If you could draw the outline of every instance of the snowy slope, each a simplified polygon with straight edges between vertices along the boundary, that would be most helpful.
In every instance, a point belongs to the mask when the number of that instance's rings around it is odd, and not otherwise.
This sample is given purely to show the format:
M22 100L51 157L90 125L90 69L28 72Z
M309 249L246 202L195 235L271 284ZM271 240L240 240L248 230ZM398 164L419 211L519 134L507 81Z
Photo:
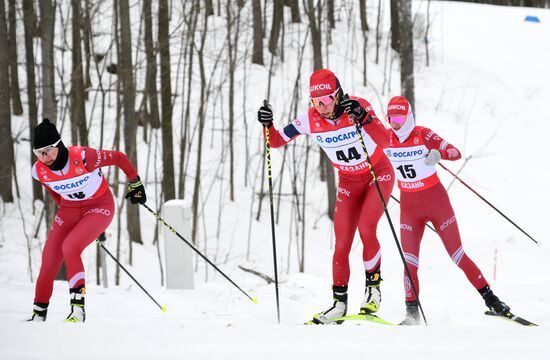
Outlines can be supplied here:
M422 243L420 276L422 303L430 326L406 328L369 324L317 327L299 325L330 304L332 226L325 216L318 221L320 208L325 209L324 185L312 180L307 213L306 273L297 273L295 245L288 230L290 216L284 212L277 230L280 275L281 325L277 325L273 285L238 269L240 264L272 275L271 240L268 205L264 203L261 222L249 221L251 190L239 184L235 203L224 202L221 237L209 236L209 256L217 257L216 263L260 304L254 305L227 281L199 262L196 290L170 291L160 287L156 250L150 243L134 249L137 265L129 268L155 298L169 309L164 315L123 273L120 287L95 287L94 251L91 246L84 254L88 277L87 323L77 326L61 323L68 311L67 283L56 282L47 324L21 323L30 314L34 289L27 271L26 240L18 207L7 206L0 223L2 236L0 252L0 359L60 359L87 358L180 359L305 359L364 358L489 359L546 358L550 349L548 324L550 320L550 251L545 224L550 197L545 170L546 134L549 129L550 68L550 11L546 10L489 6L451 2L433 2L430 9L432 20L430 40L431 66L427 69L420 51L416 68L416 122L432 129L461 150L466 161L444 164L458 175L540 242L538 247L457 181L452 184L449 192L459 223L465 250L481 269L496 292L517 314L542 325L537 328L527 328L484 316L484 302L447 255L439 239L427 229ZM371 100L379 116L390 97L399 93L398 71L392 74L391 92L383 91L383 56L380 65L373 64L374 54L370 52L369 87L364 89L353 73L361 68L354 37L345 42L334 42L329 63L349 93L362 95ZM404 315L401 261L386 221L381 219L378 235L383 248L383 303L380 316L398 323ZM297 65L292 60L278 67L270 99L279 117L289 98ZM248 140L252 147L259 144L260 129L252 120L265 92L265 70L252 66L253 81L247 89L250 107L247 116L252 128ZM360 306L363 278L360 241L356 239L351 256L350 313ZM204 228L215 229L219 195L225 190L214 187L209 193ZM152 239L154 220L142 212L144 239ZM274 174L278 174L282 151L273 151ZM399 220L399 208L394 202L389 209L395 225ZM424 16L427 2L413 1L413 8ZM341 57L347 49L358 56L356 64ZM246 252L249 223L253 234L249 260ZM540 24L522 22L527 14L540 16ZM453 179L440 168L440 178L447 187ZM40 263L38 245L33 263L34 279ZM301 68L306 80L310 64L307 60ZM206 166L214 167L219 160L213 154ZM339 33L346 32L345 20L337 24ZM106 245L113 250L116 242L111 236ZM386 22L389 14L389 1L384 1ZM29 228L35 217L25 216ZM282 185L290 193L289 178ZM216 240L222 250L214 254ZM300 90L305 94L308 86L304 83ZM31 204L22 204L25 214ZM115 265L108 259L111 272ZM23 168L19 178L26 176Z

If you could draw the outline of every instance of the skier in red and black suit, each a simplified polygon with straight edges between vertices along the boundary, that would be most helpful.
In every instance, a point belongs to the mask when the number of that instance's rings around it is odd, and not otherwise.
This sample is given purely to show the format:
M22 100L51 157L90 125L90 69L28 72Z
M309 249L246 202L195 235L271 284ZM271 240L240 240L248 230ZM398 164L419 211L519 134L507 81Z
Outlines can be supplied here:
M273 114L270 107L262 106L258 112L258 120L269 129L271 147L275 148L283 146L303 134L311 136L323 149L339 174L338 192L334 216L335 248L333 258L333 305L328 309L314 316L313 323L334 323L332 319L345 315L347 311L347 293L350 274L349 255L356 230L358 229L363 245L363 258L366 277L365 297L361 305L361 311L371 313L378 311L381 299L380 286L380 274L381 252L376 233L378 223L383 210L353 118L361 124L361 132L384 198L388 202L394 183L394 176L392 166L382 149L388 145L388 139L383 125L374 112L371 106L365 99L353 96L345 96L338 79L329 69L321 69L313 73L310 78L310 99L313 106L280 131L273 126Z
M428 128L417 126L408 100L402 96L396 96L391 99L388 105L386 118L392 128L387 130L389 137L389 145L386 152L395 170L400 192L400 229L402 247L412 279L408 278L405 271L404 280L407 316L402 325L419 325L418 303L411 286L411 281L419 292L418 274L420 244L427 222L431 222L453 261L464 273L470 282L479 292L492 312L496 314L503 314L509 311L509 307L494 295L482 273L472 260L468 257L463 249L456 218L447 193L437 176L436 165L441 159L454 161L462 157L457 149Z
M113 196L105 179L102 174L101 167L115 165L121 169L130 180L126 197L133 203L145 203L146 197L145 190L136 170L125 154L117 151L101 150L77 146L65 147L56 128L47 118L34 129L33 150L38 159L32 169L32 176L44 186L59 207L47 238L42 255L42 263L36 285L33 315L30 321L45 321L55 278L63 260L65 262L70 296L71 312L65 321L70 322L85 322L84 298L85 294L85 273L80 253L102 233L112 221L115 209Z

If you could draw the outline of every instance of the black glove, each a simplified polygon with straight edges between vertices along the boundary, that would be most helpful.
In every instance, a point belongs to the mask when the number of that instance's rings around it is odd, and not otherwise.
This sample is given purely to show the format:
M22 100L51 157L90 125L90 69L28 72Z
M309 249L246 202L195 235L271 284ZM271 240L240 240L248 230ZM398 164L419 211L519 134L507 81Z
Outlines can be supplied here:
M273 120L273 113L271 107L267 101L264 101L264 105L263 106L259 108L257 117L259 122L265 127L269 128L272 126Z
M368 117L366 111L360 104L357 100L349 99L348 95L346 94L343 101L341 102L341 106L343 107L345 112L357 123L362 126L366 124L370 124L372 121L372 117L369 115Z
M106 237L105 232L103 232L97 237L97 241L101 243L104 243L102 242L106 241Z
M128 187L128 191L125 197L126 199L130 199L131 204L145 204L146 200L146 196L145 189L141 180L139 176L137 178L129 182Z

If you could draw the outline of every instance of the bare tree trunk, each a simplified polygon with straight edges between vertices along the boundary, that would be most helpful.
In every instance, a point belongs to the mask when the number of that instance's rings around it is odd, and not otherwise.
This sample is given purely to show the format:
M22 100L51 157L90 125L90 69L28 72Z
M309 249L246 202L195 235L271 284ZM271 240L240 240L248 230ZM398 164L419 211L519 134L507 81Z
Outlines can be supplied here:
M314 69L317 70L323 68L322 59L322 45L320 29L320 24L317 24L315 14L315 9L313 5L313 0L308 0L307 14L309 19L311 35L312 35L312 42L314 57ZM320 163L321 171L325 174L327 186L328 204L328 213L331 220L334 220L334 209L336 202L336 190L334 170L330 161L325 153L321 150L320 155Z
M253 48L252 63L260 65L264 65L263 54L263 33L261 17L261 7L260 0L252 0L252 7L253 15L252 13L253 23Z
M212 0L205 0L205 8L206 16L209 16L214 15L214 9Z
M54 43L55 13L56 2L48 0L39 1L40 21L41 53L42 65L41 69L42 75L42 117L50 119L54 125L57 120L57 104L55 96L55 67L53 51ZM53 223L57 207L55 203L48 194L45 195L46 223L48 225ZM65 279L67 275L63 264L55 279Z
M165 196L165 200L175 199L175 191L173 147L172 120L172 100L170 58L170 45L168 9L168 0L159 0L159 33L160 61L161 71L160 75L161 81L162 132L163 146L163 192Z
M147 62L146 79L145 93L144 95L149 104L148 109L148 120L153 128L160 128L159 117L158 95L156 79L157 77L157 64L154 49L152 25L151 0L143 0L144 26L144 44ZM146 125L144 124L144 129Z
M381 36L380 34L381 16L381 12L382 0L378 0L377 24L376 27L376 54L375 63L378 64L379 62L379 56L380 40Z
M334 0L327 0L327 17L329 28L330 29L335 29L334 10Z
M200 47L197 51L199 63L201 82L200 88L201 93L199 98L200 100L198 118L199 123L198 128L198 144L195 177L195 183L193 193L192 210L193 214L192 241L195 245L197 241L198 215L200 188L202 157L202 147L205 111L204 108L204 102L206 87L206 77L204 65L204 48L207 34L208 24L208 14L206 11L203 21L203 29L201 33L201 42Z
M8 45L10 69L10 79L11 99L12 111L14 115L19 115L23 114L23 109L21 101L18 71L17 49L16 30L16 15L15 0L9 0L8 3L9 7L8 14L9 25L8 30Z
M91 35L92 32L90 14L90 9L91 7L90 0L85 0L84 5L84 21L83 26L84 40L84 44L86 64L84 71L84 82L85 100L88 100L88 92L92 85L91 80L90 74L91 54L92 50L91 49L92 40Z
M401 92L408 100L414 111L415 107L414 73L414 61L413 38L412 9L411 0L399 0L399 16L400 50L401 76Z
M29 139L31 139L33 130L37 125L38 114L36 94L35 65L34 56L33 35L33 22L35 18L33 0L23 0L23 19L24 25L25 47L26 63L27 85L29 132L30 132ZM38 181L32 181L33 196L33 200L43 199L42 187ZM31 150L30 154L30 164L33 165L35 160ZM32 140L29 144L32 151L33 145Z
M189 134L190 108L191 101L190 101L192 90L191 86L193 77L193 65L195 42L195 32L200 11L200 8L197 3L192 5L189 16L189 19L193 19L188 24L188 63L187 86L187 95L185 103L186 107L182 126L183 128L183 133L181 137L180 148L180 163L179 186L179 198L183 199L185 197L186 181L186 169L185 165L186 153L186 148L188 141Z
M268 46L269 50L272 55L277 55L277 48L280 31L283 20L284 8L281 0L274 0L273 7L273 15L272 26L270 34L269 44Z
M4 0L0 0L0 84L4 84L0 88L0 161L3 165L3 170L0 174L0 196L4 202L13 202L12 186L13 166L13 159L14 154L13 149L13 140L11 132L10 94L9 86L6 86L5 84L9 84L9 69L10 65L8 49L8 40L5 5Z
M391 47L394 51L398 52L400 51L399 38L400 40L399 32L400 30L398 13L400 4L399 0L391 0L390 3L391 27Z
M230 182L230 200L234 201L235 198L234 193L234 161L235 163L234 154L235 150L234 149L234 108L235 96L234 92L235 86L235 73L237 57L239 36L240 36L240 7L237 11L236 19L232 17L232 10L229 1L227 4L227 19L228 41L229 71L229 92L228 96L229 106L229 144L230 164L229 168ZM232 22L236 23L235 33L232 34ZM233 34L233 40L231 39Z
M362 48L363 62L363 86L367 87L367 56L368 34L368 30L369 30L367 21L366 4L366 0L360 0L360 9L361 29L364 41Z
M121 123L122 103L121 105L122 92L121 77L118 71L118 65L111 63L107 69L108 73L117 74L118 78L116 82L116 89L115 96L116 102L115 121L116 127L113 142L113 149L120 152L121 127ZM113 23L114 35L113 35L116 52L116 58L121 60L121 52L119 26L119 4L118 0L113 0ZM117 215L116 244L116 258L120 259L122 225L121 222L124 201L121 201L117 206L116 217ZM114 180L113 181L116 185L113 190L114 198L117 199L119 194L119 168L115 166L113 173ZM120 265L117 263L115 270L115 284L116 286L120 285ZM129 244L131 252L132 244L130 240ZM112 84L111 82L109 88L111 88ZM111 72L109 69L111 66Z
M82 21L81 16L80 0L71 0L73 13L72 22L72 63L71 86L71 117L72 127L78 129L79 139L77 143L82 146L88 146L88 131L86 126L86 122L84 85L82 59L80 26Z
M291 9L291 22L294 23L301 23L301 17L299 7L298 0L285 0L283 5L290 7Z
M131 32L128 0L119 0L120 40L121 49L120 66L120 74L122 81L124 124L124 134L125 152L131 162L137 168L136 129L137 125L135 117L135 91L133 75L132 54ZM138 206L127 206L127 227L129 234L130 242L143 243L141 238L139 212ZM130 249L130 265L132 262L132 253Z
M323 68L322 57L322 44L320 28L320 24L317 24L316 19L315 12L315 8L313 5L313 0L308 0L308 8L306 9L309 20L309 25L312 37L312 42L314 62L314 70L317 70Z
M40 23L41 45L42 71L42 98L43 96L42 106L43 118L49 118L54 124L57 119L57 105L55 97L55 71L53 50L54 38L55 14L55 7L51 0L39 0L40 10Z
M238 43L238 29L236 32L235 37L235 41L234 45L231 38L232 32L232 10L229 0L226 4L226 10L227 14L226 18L227 22L227 43L229 66L229 92L228 96L229 122L229 150L230 160L229 175L230 179L229 183L230 191L230 200L234 202L234 149L233 138L234 116L234 83L235 59L237 50L236 47ZM237 30L238 28L238 19L237 21Z

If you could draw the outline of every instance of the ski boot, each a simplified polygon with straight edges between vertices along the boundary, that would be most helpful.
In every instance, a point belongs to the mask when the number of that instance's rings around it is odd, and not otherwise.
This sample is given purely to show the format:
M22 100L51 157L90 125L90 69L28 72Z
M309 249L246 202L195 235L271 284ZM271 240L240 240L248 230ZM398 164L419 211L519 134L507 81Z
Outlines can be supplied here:
M339 324L343 323L343 320L333 320L334 318L338 318L346 315L347 311L347 297L348 299L347 290L348 286L337 286L333 285L333 305L328 309L320 313L314 315L313 320L309 323L318 324Z
M420 316L418 304L418 301L414 300L415 301L406 301L406 318L399 324L402 325L420 325Z
M493 292L487 284L486 286L477 290L483 298L487 307L488 307L493 314L503 316L507 314L510 310L510 307L500 300Z
M380 284L382 280L380 276L380 272L381 271L377 270L372 273L366 272L365 296L360 308L360 313L369 314L373 314L379 310L381 301L381 297Z
M36 302L34 304L33 310L33 314L31 318L26 321L33 322L45 322L47 317L48 304Z
M74 323L85 322L85 318L86 318L84 306L85 302L85 293L86 293L84 285L78 286L80 287L70 289L70 293L71 297L70 302L71 308L71 312L68 316L64 322Z

